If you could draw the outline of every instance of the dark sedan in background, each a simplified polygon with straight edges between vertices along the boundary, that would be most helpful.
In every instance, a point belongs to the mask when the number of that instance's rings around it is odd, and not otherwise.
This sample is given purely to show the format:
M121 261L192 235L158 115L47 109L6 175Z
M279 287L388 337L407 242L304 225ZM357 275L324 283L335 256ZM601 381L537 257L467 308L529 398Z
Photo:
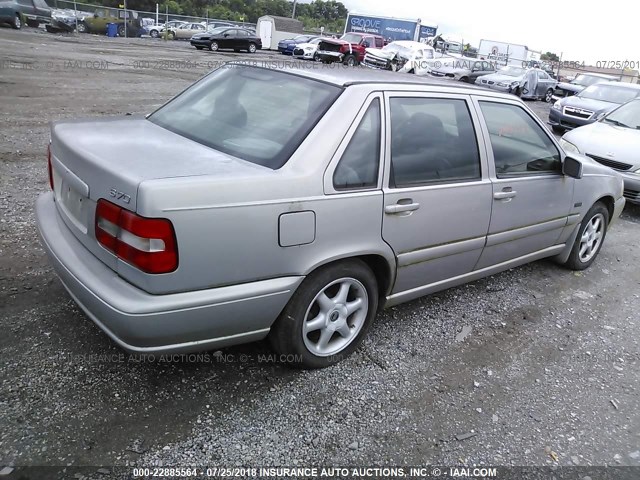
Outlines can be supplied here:
M217 51L223 49L230 49L237 52L244 50L253 53L262 48L261 40L254 32L241 28L218 27L203 33L193 35L190 41L191 45L200 50L207 48L212 51Z
M576 95L564 98L555 102L550 110L548 122L556 133L561 133L567 130L595 122L599 118L623 104L633 99L640 97L640 85L620 82L604 82L589 86Z
M583 74L578 74L574 79L569 82L560 82L557 86L552 96L552 100L556 101L566 97L573 96L580 92L589 86L599 83L611 81L617 81L619 77L609 75L594 73L585 73Z

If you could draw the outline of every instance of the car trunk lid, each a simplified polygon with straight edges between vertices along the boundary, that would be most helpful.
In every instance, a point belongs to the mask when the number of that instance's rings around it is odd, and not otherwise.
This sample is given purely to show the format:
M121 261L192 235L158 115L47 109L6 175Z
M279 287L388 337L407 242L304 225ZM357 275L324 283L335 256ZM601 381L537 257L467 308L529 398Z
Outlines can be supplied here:
M57 208L64 221L77 238L94 254L113 269L118 270L115 256L102 247L95 238L95 211L98 199L105 199L125 209L136 212L138 203L138 188L143 181L167 178L212 175L230 177L264 172L265 168L230 156L212 149L160 127L142 117L117 118L58 122L52 125L51 146L51 158L54 189Z

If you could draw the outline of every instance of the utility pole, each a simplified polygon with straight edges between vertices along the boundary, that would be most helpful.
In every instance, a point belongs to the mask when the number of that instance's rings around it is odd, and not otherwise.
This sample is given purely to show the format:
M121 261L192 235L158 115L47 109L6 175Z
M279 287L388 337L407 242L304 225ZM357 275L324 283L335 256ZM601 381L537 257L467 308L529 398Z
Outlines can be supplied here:
M296 10L297 0L293 0L293 9L292 18L295 18L295 14Z

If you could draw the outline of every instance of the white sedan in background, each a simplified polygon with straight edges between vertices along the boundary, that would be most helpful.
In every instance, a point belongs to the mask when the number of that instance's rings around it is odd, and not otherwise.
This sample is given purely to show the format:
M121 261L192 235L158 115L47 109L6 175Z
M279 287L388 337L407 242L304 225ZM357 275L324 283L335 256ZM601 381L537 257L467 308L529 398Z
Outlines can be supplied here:
M297 44L293 51L293 58L299 58L309 60L316 60L315 55L319 44L323 39L322 37L318 37L306 43Z
M408 41L394 41L380 49L376 48L367 48L363 63L366 67L408 73L414 73L420 75L426 75L434 66L435 51L432 47L420 42Z

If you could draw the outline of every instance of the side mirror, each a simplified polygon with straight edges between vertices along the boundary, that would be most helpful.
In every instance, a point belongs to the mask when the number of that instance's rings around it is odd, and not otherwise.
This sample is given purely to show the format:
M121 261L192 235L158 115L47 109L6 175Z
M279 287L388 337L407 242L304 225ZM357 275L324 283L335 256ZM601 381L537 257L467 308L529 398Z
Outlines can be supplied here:
M582 162L570 156L566 156L563 163L562 168L563 174L576 179L581 179L583 174L583 167Z

